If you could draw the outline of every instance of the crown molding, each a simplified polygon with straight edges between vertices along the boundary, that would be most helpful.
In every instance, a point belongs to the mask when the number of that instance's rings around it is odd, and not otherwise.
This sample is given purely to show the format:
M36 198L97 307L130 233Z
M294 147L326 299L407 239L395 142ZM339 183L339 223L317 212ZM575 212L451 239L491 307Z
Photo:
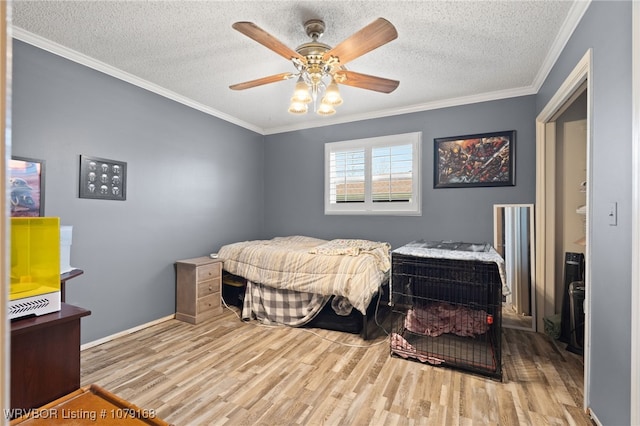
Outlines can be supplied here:
M260 134L265 134L263 129L234 117L214 109L143 79L100 61L18 27L13 25L12 30L12 37L16 39L85 66L154 93L210 115Z
M292 126L284 126L265 129L265 135L275 134L334 125L379 118L445 108L505 99L509 98L536 94L538 92L533 86L497 91L481 94L448 99L413 105L405 107L382 110L369 113L344 116L338 118L334 118L329 121L300 123Z
M536 93L540 90L545 81L569 40L582 18L591 3L591 0L581 0L574 2L544 61L537 74L532 85Z

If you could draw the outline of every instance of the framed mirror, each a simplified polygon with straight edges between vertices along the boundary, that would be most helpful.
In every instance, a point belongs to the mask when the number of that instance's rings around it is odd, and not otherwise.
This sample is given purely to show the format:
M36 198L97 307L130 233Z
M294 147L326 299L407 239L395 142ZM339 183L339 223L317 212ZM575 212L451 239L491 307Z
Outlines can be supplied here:
M502 322L503 327L534 331L536 331L535 281L534 204L496 204L494 208L494 248L504 258L507 284L510 293L503 297Z

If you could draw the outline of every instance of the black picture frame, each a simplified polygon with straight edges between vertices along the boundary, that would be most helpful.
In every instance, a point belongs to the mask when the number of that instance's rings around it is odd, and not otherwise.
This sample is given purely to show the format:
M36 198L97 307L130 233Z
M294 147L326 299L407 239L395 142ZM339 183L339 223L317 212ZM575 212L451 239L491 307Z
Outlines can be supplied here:
M515 186L515 150L516 130L503 131L441 138L434 138L434 188L492 187L509 186Z
M12 156L9 162L9 181L10 203L10 213L11 217L44 217L45 177L45 161L26 157Z
M79 192L79 197L84 198L110 200L118 200L122 201L126 200L126 186L127 166L126 162L119 161L84 155L80 155Z

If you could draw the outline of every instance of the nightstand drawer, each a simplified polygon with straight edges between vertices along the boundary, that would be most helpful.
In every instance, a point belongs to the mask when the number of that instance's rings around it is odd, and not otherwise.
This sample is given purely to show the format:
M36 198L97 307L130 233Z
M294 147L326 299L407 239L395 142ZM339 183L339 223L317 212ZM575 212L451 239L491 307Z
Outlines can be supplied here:
M221 309L220 293L216 293L198 299L197 304L197 315L203 314L205 315L209 312L213 315L218 314Z
M197 280L202 281L214 279L221 277L221 262L211 263L212 264L200 265L197 269Z
M220 293L221 288L220 287L221 284L219 279L215 279L211 280L203 281L197 283L197 298L201 298L208 295L216 293Z

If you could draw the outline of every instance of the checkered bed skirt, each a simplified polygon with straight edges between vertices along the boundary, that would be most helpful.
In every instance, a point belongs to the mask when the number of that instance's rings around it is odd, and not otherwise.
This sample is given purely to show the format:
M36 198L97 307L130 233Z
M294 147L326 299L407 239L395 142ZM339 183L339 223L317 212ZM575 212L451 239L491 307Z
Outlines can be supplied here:
M316 294L273 288L247 281L247 284L242 313L242 319L246 321L255 319L266 325L274 325L279 324L291 326L301 326L312 320L320 311L332 296L324 296Z

